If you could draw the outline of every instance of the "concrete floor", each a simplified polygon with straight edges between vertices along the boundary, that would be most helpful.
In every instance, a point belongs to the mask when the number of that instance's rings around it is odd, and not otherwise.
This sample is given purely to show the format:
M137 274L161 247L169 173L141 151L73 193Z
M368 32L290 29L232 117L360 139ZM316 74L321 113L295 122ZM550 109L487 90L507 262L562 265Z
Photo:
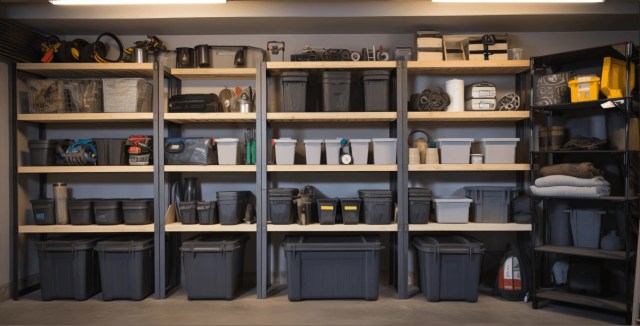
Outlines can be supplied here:
M286 291L280 292L265 300L257 300L254 291L249 290L233 301L188 301L183 290L178 291L165 300L147 299L141 302L122 301L102 302L100 295L84 302L66 301L41 302L39 292L34 292L16 301L6 301L0 304L0 324L57 324L168 325L182 324L197 325L362 325L416 325L420 324L487 325L505 324L512 325L598 325L624 322L622 317L559 305L549 305L539 310L533 310L529 305L522 302L507 302L482 294L477 303L455 302L428 303L420 293L407 300L396 300L392 287L381 287L380 300L373 302L355 300L343 301L314 301L288 302Z

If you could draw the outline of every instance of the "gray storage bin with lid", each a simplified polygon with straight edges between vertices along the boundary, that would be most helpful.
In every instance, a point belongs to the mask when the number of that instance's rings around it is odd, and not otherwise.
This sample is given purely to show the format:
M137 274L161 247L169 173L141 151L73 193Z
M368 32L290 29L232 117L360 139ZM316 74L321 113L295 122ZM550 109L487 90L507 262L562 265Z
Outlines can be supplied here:
M308 76L308 72L302 71L287 71L282 73L283 101L283 108L285 112L302 112L306 111L306 95Z
M244 217L246 208L249 202L250 191L225 191L225 192L216 192L218 207L218 215L221 225L235 225L241 223Z
M103 225L114 225L123 223L123 219L121 207L121 202L118 200L105 199L101 200L93 201L93 205L95 220L96 224Z
M429 219L430 213L432 195L431 190L424 188L409 188L408 195L409 193L409 224L427 224Z
M358 224L360 220L360 215L361 199L357 198L341 198L340 200L342 220L344 224Z
M516 160L516 148L520 138L482 138L477 142L473 142L472 147L474 153L483 154L485 164L514 164Z
M569 215L573 244L576 247L583 248L598 249L599 247L601 235L601 225L602 215L606 215L606 212L601 210L585 209L571 209L563 211Z
M350 99L351 73L350 71L325 71L322 76L323 92L323 110L326 112L345 112L349 111Z
M439 223L450 223L454 224L459 223L463 224L469 222L469 209L472 201L471 198L451 196L432 198L432 202L434 203L435 211L435 220Z
M198 224L197 207L197 202L193 201L183 202L178 203L176 209L180 211L178 215L180 218L180 222L183 224Z
M99 236L79 235L69 235L36 243L40 272L40 284L42 300L66 299L79 300L86 300L100 292L100 278L97 255L93 252L96 243L104 238Z
M433 302L449 300L462 300L470 302L476 302L478 298L478 289L480 281L481 266L485 249L483 243L471 237L454 235L441 235L437 236L413 237L413 243L418 252L418 257L420 276L420 288L427 300Z
M123 200L122 203L123 219L125 224L130 225L139 225L150 224L154 222L153 199L133 199L129 200Z
M164 150L165 154L165 163L168 165L210 165L218 163L217 156L214 151L213 140L212 138L169 138L165 140ZM234 153L230 155L238 155Z
M286 254L288 295L290 301L297 301L309 299L354 299L377 300L379 295L379 262L380 252L383 248L378 236L349 235L333 236L303 235L305 236L287 236L282 244Z
M518 195L518 188L514 187L490 186L471 186L469 187L464 187L466 197L472 198L470 221L477 223L509 223L511 201Z
M196 206L197 212L197 219L200 225L210 225L219 223L217 207L216 201L204 201L202 202L197 202Z
M299 190L295 188L273 188L268 190L269 198L268 215L272 224L294 224L297 211L294 203L294 199L298 194Z
M73 199L68 201L67 205L70 224L75 225L88 225L95 224L94 211L93 213L92 200L90 199Z
M55 205L53 199L39 199L35 200L31 200L32 209L34 222L37 225L52 225L56 224L55 211Z
M368 70L363 72L363 78L365 101L365 111L389 111L389 87L390 71L384 70Z
M182 243L181 249L184 267L187 296L189 300L200 299L219 299L232 300L237 292L241 288L243 281L245 247L249 237L245 235L218 235L209 234L198 236Z
M56 150L57 140L48 140L29 140L28 144L30 156L30 166L49 166L56 165Z
M132 300L137 301L142 300L154 292L154 241L153 236L147 235L125 235L98 242L95 249L98 253L99 258L101 283L103 292L103 300L108 301L120 299Z
M101 166L116 165L127 165L127 160L125 150L126 139L97 138L93 138L96 145L97 155L97 164Z
M362 211L363 219L366 224L382 225L383 224L390 224L393 219L394 211L393 192L390 190L358 190L358 195L362 200Z

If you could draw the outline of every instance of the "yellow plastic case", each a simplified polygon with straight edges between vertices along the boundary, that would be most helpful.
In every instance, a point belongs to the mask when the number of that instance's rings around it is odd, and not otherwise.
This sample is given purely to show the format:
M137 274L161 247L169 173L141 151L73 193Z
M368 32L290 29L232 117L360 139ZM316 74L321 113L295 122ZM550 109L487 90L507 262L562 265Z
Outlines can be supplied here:
M598 100L599 93L600 89L600 78L596 76L580 76L568 82L568 85L571 90L571 103Z
M625 86L626 82L626 61L621 60L610 57L605 57L603 64L601 86L601 91L608 99L624 97L627 91ZM635 88L635 65L631 62L630 69L630 89Z

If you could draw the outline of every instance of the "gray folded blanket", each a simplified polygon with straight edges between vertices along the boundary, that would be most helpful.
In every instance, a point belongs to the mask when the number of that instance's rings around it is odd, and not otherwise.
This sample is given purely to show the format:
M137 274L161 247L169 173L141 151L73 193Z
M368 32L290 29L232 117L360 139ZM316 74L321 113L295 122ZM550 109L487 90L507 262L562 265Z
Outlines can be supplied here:
M531 191L535 196L540 196L565 197L588 198L596 198L610 195L610 187L603 186L593 187L584 187L562 186L538 187L533 185L529 187Z
M579 178L585 178L589 179L593 178L597 176L602 176L602 171L596 168L592 163L585 162L583 163L566 163L547 166L540 169L540 173L542 177L553 175L564 175L571 176Z
M540 187L564 186L583 187L610 187L609 182L605 180L603 176L598 176L590 179L580 178L564 175L552 175L550 176L542 177L535 180L535 186Z

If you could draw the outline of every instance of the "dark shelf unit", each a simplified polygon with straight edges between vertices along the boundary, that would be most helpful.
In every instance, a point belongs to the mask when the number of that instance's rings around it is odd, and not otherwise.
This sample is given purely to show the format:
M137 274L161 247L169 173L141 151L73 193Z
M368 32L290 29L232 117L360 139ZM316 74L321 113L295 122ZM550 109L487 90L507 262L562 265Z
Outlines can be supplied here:
M624 314L626 323L631 323L635 256L634 250L637 239L637 230L632 229L637 226L638 212L640 205L638 194L639 150L630 148L630 120L638 115L638 89L631 90L627 86L627 94L622 98L541 106L535 106L535 95L531 96L531 136L535 138L536 126L547 127L552 126L555 118L561 122L556 124L571 128L572 119L580 119L587 115L603 119L607 125L612 114L621 115L624 129L624 148L609 146L608 149L577 151L558 150L542 151L532 145L530 154L532 182L539 176L539 169L543 166L566 162L592 162L610 169L604 169L608 181L612 182L612 196L589 198L554 196L532 196L534 216L532 239L534 271L532 306L535 310L541 307L541 302L548 300L598 308ZM603 209L616 218L616 227L625 241L626 249L622 251L609 251L551 244L551 219L552 211L550 207L558 204L578 208L585 207ZM549 290L551 283L551 265L558 256L574 259L585 259L595 261L616 261L623 266L625 291L618 299L591 296L583 294L567 292L563 289ZM601 66L604 57L610 56L627 62L627 76L630 72L632 62L638 64L637 50L631 42L531 58L532 94L535 94L535 83L536 77L548 72L576 71L580 74L585 72L592 73ZM615 101L617 107L604 109L601 105L609 101ZM589 128L588 125L577 128Z

